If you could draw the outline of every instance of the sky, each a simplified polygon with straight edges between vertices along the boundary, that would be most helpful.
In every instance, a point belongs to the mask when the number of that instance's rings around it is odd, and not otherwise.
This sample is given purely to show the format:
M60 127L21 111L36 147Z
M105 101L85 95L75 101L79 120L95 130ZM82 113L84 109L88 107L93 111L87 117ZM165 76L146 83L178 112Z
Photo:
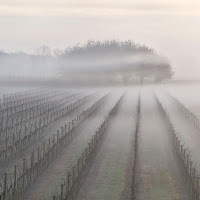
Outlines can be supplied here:
M4 50L8 52L19 51L34 52L40 45L49 45L52 49L57 48L64 49L69 46L79 43L83 43L89 40L105 40L109 39L128 40L132 40L138 43L147 45L153 48L160 54L168 57L175 71L175 79L200 79L200 58L199 54L200 50L200 1L198 0L110 0L103 0L99 1L95 0L0 0L0 50Z

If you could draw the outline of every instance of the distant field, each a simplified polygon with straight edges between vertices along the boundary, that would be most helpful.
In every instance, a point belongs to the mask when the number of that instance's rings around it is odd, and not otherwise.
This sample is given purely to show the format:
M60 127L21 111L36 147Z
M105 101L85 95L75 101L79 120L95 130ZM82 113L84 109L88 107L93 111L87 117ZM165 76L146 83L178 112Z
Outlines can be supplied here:
M177 98L193 111L196 114L200 117L200 84L190 84L188 85L184 85L170 86L169 85L168 90L173 96Z
M9 87L0 86L0 98L2 98L2 95L5 94L16 93L14 92L25 91L30 89L33 87L17 87L7 86Z

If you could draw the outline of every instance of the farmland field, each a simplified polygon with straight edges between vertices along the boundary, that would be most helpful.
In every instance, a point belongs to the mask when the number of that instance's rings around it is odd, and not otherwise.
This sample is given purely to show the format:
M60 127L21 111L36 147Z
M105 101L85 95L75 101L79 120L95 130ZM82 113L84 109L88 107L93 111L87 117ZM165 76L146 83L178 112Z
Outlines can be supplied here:
M0 96L1 100L0 113L0 199L7 200L70 200L74 199L83 200L177 200L200 200L200 194L199 182L200 164L199 152L200 146L200 125L199 121L200 113L200 96L198 92L200 85L161 85L114 88L65 88L40 88L0 87Z

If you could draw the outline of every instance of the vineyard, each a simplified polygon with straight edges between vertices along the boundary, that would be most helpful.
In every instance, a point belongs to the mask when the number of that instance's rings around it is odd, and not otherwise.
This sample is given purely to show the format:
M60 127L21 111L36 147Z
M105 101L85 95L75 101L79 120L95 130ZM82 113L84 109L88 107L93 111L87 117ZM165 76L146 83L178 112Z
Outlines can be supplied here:
M113 200L200 200L200 159L199 155L200 137L200 120L197 110L192 107L191 99L184 98L184 92L177 92L178 89L160 86L140 86L128 88L89 88L85 89L67 88L15 88L9 93L4 87L0 92L0 200ZM198 100L196 100L196 108L198 108Z

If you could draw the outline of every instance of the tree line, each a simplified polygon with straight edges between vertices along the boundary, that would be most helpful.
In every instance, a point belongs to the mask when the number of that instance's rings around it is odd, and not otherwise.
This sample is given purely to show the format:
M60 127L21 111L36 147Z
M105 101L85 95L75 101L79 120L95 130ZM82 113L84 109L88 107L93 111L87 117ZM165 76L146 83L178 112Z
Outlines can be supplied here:
M159 82L173 78L174 72L170 63L167 58L158 54L154 49L144 45L141 45L130 40L124 41L113 40L99 41L92 41L90 40L83 44L77 44L71 47L68 47L63 50L57 49L51 50L51 48L44 45L35 50L34 54L29 54L21 52L15 53L6 53L0 50L0 63L2 66L2 73L6 74L14 74L18 72L25 76L30 75L36 75L44 74L55 77L55 73L60 78L67 79L65 80L72 78L83 82L86 76L89 80L94 77L101 82L108 80L113 80L114 82L125 83L130 83L138 79L142 84L145 80Z

